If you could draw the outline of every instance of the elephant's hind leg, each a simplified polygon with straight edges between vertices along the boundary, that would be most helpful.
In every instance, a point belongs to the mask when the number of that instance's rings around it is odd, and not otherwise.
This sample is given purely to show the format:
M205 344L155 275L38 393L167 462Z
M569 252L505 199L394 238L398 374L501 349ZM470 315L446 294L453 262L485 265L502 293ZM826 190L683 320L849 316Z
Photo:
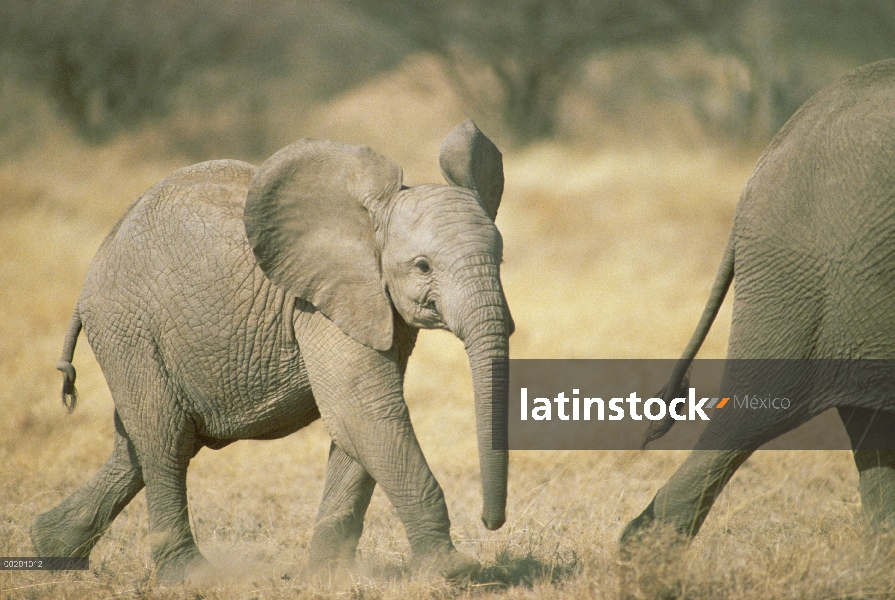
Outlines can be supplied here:
M135 447L128 438L116 411L115 418L115 439L113 452L97 474L87 483L53 509L36 517L33 521L30 531L32 542L38 555L43 557L60 556L88 556L96 542L120 512L144 486L142 472L136 457Z
M626 527L622 535L622 545L630 544L643 535L646 529L666 525L670 535L677 537L682 541L687 541L698 533L715 500L740 465L751 455L752 451L694 450L677 471L657 493L647 508Z
M124 342L118 339L101 340L97 356L111 390L121 422L133 443L145 486L149 521L149 541L151 553L156 565L158 580L180 581L198 574L206 564L199 551L191 531L187 506L186 477L188 465L199 447L194 416L187 412L188 401L166 368L156 346L149 340L137 337L127 341L132 343L127 352L116 352Z
M310 565L312 569L347 567L353 566L357 546L363 530L364 517L374 490L376 482L358 462L354 460L333 443L330 450L324 493L310 547Z
M895 535L895 449L895 414L885 411L876 411L862 408L840 407L838 411L850 438L855 462L859 473L859 486L863 510L868 520L871 533L885 532Z
M680 589L678 562L688 542L698 533L714 502L739 466L751 455L752 451L694 450L677 471L657 493L645 510L625 527L621 537L622 569L620 583L620 595L624 597L678 597Z

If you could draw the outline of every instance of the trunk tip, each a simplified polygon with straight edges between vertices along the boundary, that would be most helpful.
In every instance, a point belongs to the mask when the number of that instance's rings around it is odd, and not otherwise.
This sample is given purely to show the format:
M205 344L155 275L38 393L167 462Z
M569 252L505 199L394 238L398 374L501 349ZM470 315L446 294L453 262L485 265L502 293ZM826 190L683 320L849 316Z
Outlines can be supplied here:
M504 525L506 520L504 516L494 519L488 519L484 514L482 517L482 522L486 529L493 531L500 529Z

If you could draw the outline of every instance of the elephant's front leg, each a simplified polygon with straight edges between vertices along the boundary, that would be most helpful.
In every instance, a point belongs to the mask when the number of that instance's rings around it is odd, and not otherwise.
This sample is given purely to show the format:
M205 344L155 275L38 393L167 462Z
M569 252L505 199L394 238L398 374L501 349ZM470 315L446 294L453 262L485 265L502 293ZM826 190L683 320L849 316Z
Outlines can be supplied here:
M353 459L333 443L330 449L325 487L310 548L310 565L312 569L347 567L353 566L357 546L363 530L363 520L375 487L376 482L358 462Z
M395 507L407 533L416 566L432 569L447 577L461 576L479 569L479 562L456 551L450 537L450 522L442 490L430 470L416 438L403 397L403 376L398 349L383 352L364 346L346 335L319 312L308 312L299 316L296 329L312 388L323 420L335 444L362 467L381 487Z

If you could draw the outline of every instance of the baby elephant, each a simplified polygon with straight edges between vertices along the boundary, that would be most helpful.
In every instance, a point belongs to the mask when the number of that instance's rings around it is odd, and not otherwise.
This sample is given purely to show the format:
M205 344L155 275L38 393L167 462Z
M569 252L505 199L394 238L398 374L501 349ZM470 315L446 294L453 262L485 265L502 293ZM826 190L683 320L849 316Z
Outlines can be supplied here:
M186 490L187 466L203 445L217 450L239 439L280 439L321 417L332 439L323 499L310 548L312 566L333 566L352 562L374 486L380 484L405 526L415 563L451 578L477 571L480 563L453 548L445 499L417 443L403 395L403 377L419 328L447 328L465 343L474 382L485 526L493 531L505 522L508 452L492 449L492 409L507 402L506 362L513 325L499 277L503 241L494 223L504 185L501 153L471 120L454 127L441 147L440 164L449 185L403 186L400 167L368 148L306 138L282 149L259 167L235 160L209 161L179 170L139 197L107 236L90 267L66 337L59 369L64 372L63 403L75 408L73 350L82 326L115 400L115 449L98 474L58 506L34 519L30 536L40 556L86 556L115 517L145 485L152 551L160 579L182 580L204 564L190 528Z

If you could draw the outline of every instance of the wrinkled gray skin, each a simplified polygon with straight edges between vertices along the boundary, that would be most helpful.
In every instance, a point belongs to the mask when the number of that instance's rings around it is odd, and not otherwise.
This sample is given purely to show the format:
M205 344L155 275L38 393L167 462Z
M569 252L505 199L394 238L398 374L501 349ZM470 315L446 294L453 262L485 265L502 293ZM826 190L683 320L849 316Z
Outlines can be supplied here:
M865 66L809 100L783 127L759 161L739 201L725 257L701 321L667 388L666 401L678 394L687 368L700 346L735 275L735 295L728 358L847 359L895 359L895 60ZM645 511L627 526L622 537L623 549L649 539L660 530L673 530L683 542L697 533L719 493L735 471L755 449L780 434L794 428L830 406L836 406L851 439L859 478L862 503L872 531L895 526L895 452L858 449L858 441L890 440L895 433L894 413L853 407L861 398L841 398L827 406L812 406L806 411L774 411L777 420L758 427L743 427L735 418L713 418L693 453L660 490ZM741 451L705 450L718 440L735 440ZM670 420L649 431L648 441L661 436L674 422Z
M105 240L87 274L59 366L66 374L63 399L73 403L74 371L70 363L81 324L101 366L115 402L115 448L107 462L90 481L54 509L35 518L30 533L38 556L85 556L121 509L145 486L153 556L161 579L178 580L200 571L204 563L190 529L186 490L187 464L203 446L217 449L239 439L278 439L322 418L332 440L324 495L310 549L312 566L332 566L352 562L374 486L380 484L406 528L415 563L451 577L477 570L479 562L454 550L444 496L418 445L403 397L403 374L420 327L452 330L465 344L473 374L486 528L497 529L504 523L508 453L491 449L492 401L506 402L505 366L513 326L499 277L502 242L494 221L504 184L500 151L469 121L455 127L443 144L440 161L449 184L403 188L401 168L368 148L304 139L276 153L259 168L239 161L211 161L182 169L160 182L136 201Z

